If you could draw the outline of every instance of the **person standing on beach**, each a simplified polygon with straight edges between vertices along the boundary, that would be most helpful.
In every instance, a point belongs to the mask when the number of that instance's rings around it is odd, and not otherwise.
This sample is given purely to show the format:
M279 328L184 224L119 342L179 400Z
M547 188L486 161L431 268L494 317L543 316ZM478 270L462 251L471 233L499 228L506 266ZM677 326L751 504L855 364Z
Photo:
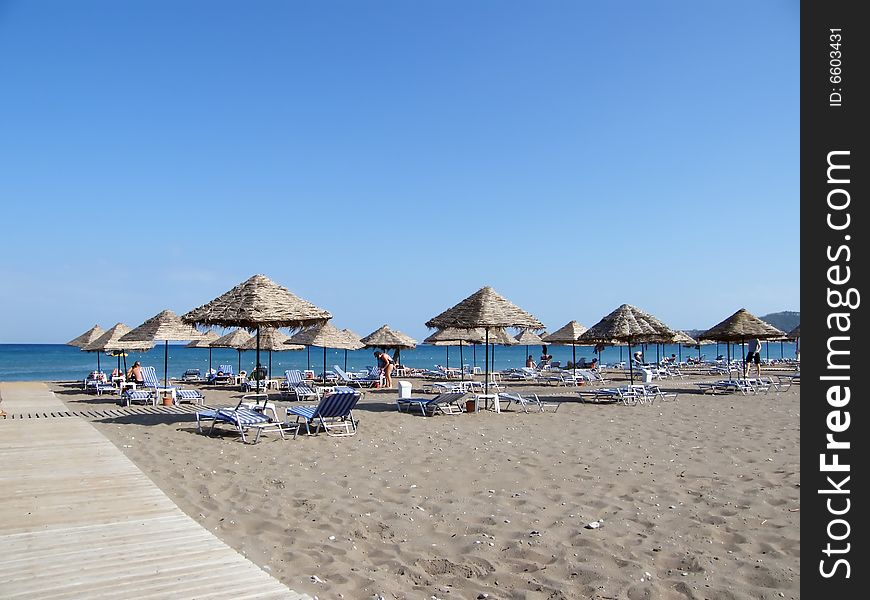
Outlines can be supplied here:
M760 350L761 348L759 339L755 338L750 341L748 345L746 358L744 364L744 377L746 377L751 363L754 362L756 371L756 376L761 377L760 356Z
M393 360L389 355L384 352L375 351L374 355L378 359L381 372L385 379L385 387L392 388L392 380L391 376L394 366Z

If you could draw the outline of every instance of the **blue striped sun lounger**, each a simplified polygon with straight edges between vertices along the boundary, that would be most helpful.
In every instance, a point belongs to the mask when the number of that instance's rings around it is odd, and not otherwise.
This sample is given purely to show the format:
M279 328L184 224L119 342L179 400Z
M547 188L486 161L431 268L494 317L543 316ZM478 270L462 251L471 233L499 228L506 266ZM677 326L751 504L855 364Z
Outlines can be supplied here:
M304 424L307 434L311 435L311 425L316 424L315 433L319 433L321 426L330 436L348 436L356 434L358 422L354 421L352 411L362 396L355 391L334 393L324 396L316 406L302 406L287 408L287 415L296 417L297 424L294 439L298 434L299 426Z
M176 402L179 403L185 401L200 405L204 404L205 398L203 394L198 390L186 390L178 389L176 392Z
M285 439L283 423L273 421L261 412L247 408L223 408L200 411L196 413L197 427L198 431L202 433L202 421L211 420L211 426L207 434L211 435L218 424L225 424L234 427L240 434L243 442L247 443L246 431L252 428L257 430L253 443L257 443L263 430L277 430L283 439Z
M124 399L126 403L126 406L130 406L133 402L150 403L156 404L156 395L149 391L137 390L126 390L124 393Z

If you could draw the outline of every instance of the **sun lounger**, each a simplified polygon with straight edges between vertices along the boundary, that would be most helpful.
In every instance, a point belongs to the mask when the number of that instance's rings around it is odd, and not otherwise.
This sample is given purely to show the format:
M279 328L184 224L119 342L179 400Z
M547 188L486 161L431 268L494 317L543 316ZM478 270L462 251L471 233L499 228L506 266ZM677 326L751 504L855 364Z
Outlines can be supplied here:
M349 393L345 392L334 393L324 396L316 406L303 406L291 407L287 409L287 416L296 416L296 430L294 434L294 439L298 434L299 427L304 424L307 434L311 435L311 425L316 424L315 433L319 433L321 426L329 436L347 436L356 435L358 422L354 421L352 411L360 399L361 395L355 391Z
M205 397L199 390L188 390L178 389L176 392L176 403L187 402L195 404L204 405Z
M240 433L243 442L247 444L246 432L250 429L256 430L256 435L252 443L257 444L263 431L271 430L278 431L282 439L286 439L284 433L284 424L279 421L274 421L260 411L245 407L227 408L205 410L196 412L197 428L201 433L203 421L211 420L211 426L207 435L211 435L218 424L230 425Z
M199 382L203 381L200 369L188 369L182 374L181 379L182 382Z
M537 412L545 412L545 408L554 408L553 412L557 411L561 404L550 402L546 403L541 401L536 393L530 396L526 396L516 393L498 393L499 401L508 400L509 402L515 402L521 407L524 412L528 413L530 408Z
M440 412L443 414L457 414L464 411L459 402L467 393L459 391L443 393L431 399L417 398L397 398L397 410L402 413L403 407L406 412L410 412L411 408L415 406L419 407L423 416L434 416L435 412Z
M123 399L128 407L133 403L141 403L145 404L150 403L156 406L156 396L153 392L144 390L126 390L123 395Z
M286 389L282 391L282 395L291 395L298 400L313 399L319 399L319 395L316 390L308 386L303 378L300 370L285 370L285 383Z

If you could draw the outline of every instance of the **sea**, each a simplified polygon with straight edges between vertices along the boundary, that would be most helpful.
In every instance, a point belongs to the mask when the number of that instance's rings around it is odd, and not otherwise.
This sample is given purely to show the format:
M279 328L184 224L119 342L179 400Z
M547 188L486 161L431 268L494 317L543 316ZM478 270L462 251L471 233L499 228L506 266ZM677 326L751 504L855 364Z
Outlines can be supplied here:
M69 381L83 379L98 367L107 373L120 364L123 369L137 360L144 366L154 366L159 374L163 373L165 348L163 343L146 352L130 352L124 357L115 357L100 353L85 353L75 347L59 344L0 344L0 381ZM190 348L180 344L168 344L168 371L170 377L179 378L187 369L199 369L204 375L211 366L216 369L222 364L231 364L236 372L241 369L250 373L254 366L256 351L239 351L232 349L211 349ZM323 348L311 347L299 351L261 352L260 364L271 368L270 372L278 378L287 369L311 369L321 374L324 365ZM414 349L401 351L400 362L408 367L429 369L439 366L459 367L460 363L460 347L421 345ZM702 345L700 350L673 345L647 345L642 348L646 362L654 362L658 356L676 355L683 359L700 356L709 361L728 354L727 343ZM523 367L529 354L538 362L542 350L541 346L494 346L493 357L495 371ZM326 369L336 365L351 370L370 369L376 362L372 350L349 351L326 349ZM795 359L795 343L774 341L762 343L761 358L766 359ZM477 345L462 347L462 364L484 368L485 346ZM614 346L603 349L601 360L605 365L627 360L629 354L626 346ZM572 346L547 346L554 360L564 365L573 360ZM589 362L595 356L592 347L578 346L574 349L577 360L584 358ZM741 355L740 345L732 345L730 351L732 357Z

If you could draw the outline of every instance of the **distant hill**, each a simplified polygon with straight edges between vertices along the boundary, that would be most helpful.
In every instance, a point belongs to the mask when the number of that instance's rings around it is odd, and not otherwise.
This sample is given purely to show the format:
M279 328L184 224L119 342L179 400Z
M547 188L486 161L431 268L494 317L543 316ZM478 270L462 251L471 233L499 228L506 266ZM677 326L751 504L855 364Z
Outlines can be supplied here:
M771 313L758 317L762 320L787 333L800 324L800 312L792 311L780 311L782 312ZM683 330L684 333L695 339L706 330L696 329Z
M800 312L792 311L782 311L765 315L759 316L759 318L768 323L787 333L796 327L800 324Z

